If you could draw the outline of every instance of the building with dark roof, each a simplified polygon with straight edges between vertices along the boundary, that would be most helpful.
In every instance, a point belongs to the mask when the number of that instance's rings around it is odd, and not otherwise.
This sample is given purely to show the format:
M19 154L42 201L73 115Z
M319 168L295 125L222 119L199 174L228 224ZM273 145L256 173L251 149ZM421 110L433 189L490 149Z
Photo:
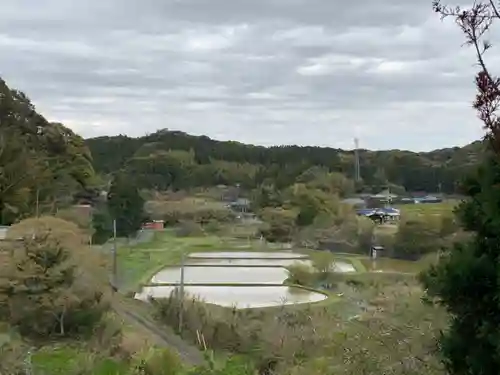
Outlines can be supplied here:
M400 210L390 207L383 207L385 208L362 209L357 210L356 212L358 216L364 216L381 223L383 222L399 220L400 216Z

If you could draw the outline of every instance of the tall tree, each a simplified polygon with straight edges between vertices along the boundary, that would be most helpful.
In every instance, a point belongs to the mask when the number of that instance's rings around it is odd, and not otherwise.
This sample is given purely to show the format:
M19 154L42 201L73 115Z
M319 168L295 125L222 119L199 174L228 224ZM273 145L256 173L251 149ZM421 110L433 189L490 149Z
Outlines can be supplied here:
M13 132L5 128L0 128L0 224L8 224L12 222L24 212L29 212L29 204L31 193L31 187L35 183L34 178L36 174L34 170L36 166L36 160L29 152L25 152L22 141L16 139Z
M103 280L98 274L99 263L93 261L94 257L84 245L85 237L75 224L53 217L41 217L43 218L28 219L12 226L8 233L9 242L13 244L12 253L0 265L0 317L19 329L22 334L46 336L52 334L64 335L81 332L99 319L104 307L101 303L102 293L97 291L103 286L96 280Z
M451 317L450 326L441 339L440 346L444 364L451 375L495 375L499 373L500 365L500 178L500 120L497 115L500 102L500 80L488 69L485 52L491 48L491 44L485 40L486 33L495 22L500 21L500 9L493 0L474 2L472 6L467 8L443 6L439 1L434 1L434 10L443 17L452 17L465 35L467 45L472 46L476 54L479 66L479 71L476 77L477 92L474 106L487 131L488 148L484 160L476 174L469 178L464 187L470 199L464 202L458 211L464 229L475 233L472 240L457 245L433 267L421 277L429 296L446 307Z
M92 244L102 244L109 240L113 235L113 226L112 219L109 212L107 205L102 204L98 204L95 208L92 217L93 232L92 237Z
M129 236L139 230L144 218L144 200L141 196L137 187L130 176L120 173L115 176L112 182L108 194L108 205L109 211L113 219L116 220L117 236Z

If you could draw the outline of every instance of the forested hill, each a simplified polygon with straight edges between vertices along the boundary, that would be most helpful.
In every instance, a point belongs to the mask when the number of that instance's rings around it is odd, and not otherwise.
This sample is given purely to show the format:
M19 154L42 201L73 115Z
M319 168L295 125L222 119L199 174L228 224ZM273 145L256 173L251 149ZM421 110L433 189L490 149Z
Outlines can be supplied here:
M93 194L98 183L94 171L102 175L110 175L122 169L131 175L140 187L160 190L238 184L245 188L254 188L262 184L281 189L297 183L313 180L326 186L334 179L339 183L353 185L344 176L352 179L354 170L354 152L329 148L289 146L267 148L234 142L213 140L204 136L193 136L177 131L162 130L144 137L132 138L124 136L102 137L84 140L61 124L48 122L36 109L24 93L10 88L0 78L0 225L41 210L55 211L60 206ZM366 190L376 191L390 184L395 191L402 187L409 191L423 190L429 192L456 192L458 183L475 164L481 154L481 141L462 148L444 149L423 153L396 150L382 151L360 150L362 185ZM328 172L340 172L343 176Z
M103 174L109 174L123 168L133 172L144 187L169 188L181 188L196 186L239 183L250 188L267 181L272 181L278 188L292 185L298 177L311 168L340 172L348 177L352 178L354 173L354 152L330 148L290 146L269 147L255 146L232 141L217 141L204 136L194 136L178 131L170 131L165 129L144 137L132 138L125 136L102 137L87 139L86 142L92 154L96 171ZM449 193L456 192L458 184L468 170L474 166L481 153L482 142L475 142L463 148L450 148L418 153L399 150L378 151L360 150L361 173L363 180L363 185L375 190L389 184L395 189L402 186L408 191L444 192Z
M58 208L85 198L94 193L95 177L90 154L82 138L61 124L48 122L43 116L36 112L35 108L26 95L19 91L10 89L0 77L0 224L10 224L18 219L38 213L55 212Z

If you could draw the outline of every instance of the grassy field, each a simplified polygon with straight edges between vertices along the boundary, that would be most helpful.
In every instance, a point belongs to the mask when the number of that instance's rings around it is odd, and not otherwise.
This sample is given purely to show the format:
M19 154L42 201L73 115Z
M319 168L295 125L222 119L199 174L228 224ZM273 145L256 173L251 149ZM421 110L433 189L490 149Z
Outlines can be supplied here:
M461 202L458 200L445 200L445 201L438 203L410 204L396 205L394 206L401 210L402 216L421 215L433 215L437 216L450 215L452 214L455 207Z
M124 374L129 367L124 364L114 360L100 357L94 352L90 352L85 346L67 343L63 345L46 346L33 354L31 360L36 374L41 373L41 374L62 375L71 374L83 368L91 370L94 375Z
M17 359L16 363L22 363L21 367L29 374L38 375L64 375L71 374L114 375L132 375L131 367L142 358L146 358L155 351L161 350L162 346L145 330L141 327L130 323L114 313L109 312L106 320L109 324L104 331L95 334L89 338L31 342L22 340L15 332L3 333L0 326L0 374L4 374L1 367L4 356L4 348L14 348ZM6 358L13 359L12 354Z
M23 341L15 332L11 331L12 332L0 334L4 338L0 342L0 361L2 361L3 350L8 348L18 354L6 358L18 358L18 363L22 362L26 373L32 373L36 375L63 375L80 373L80 371L85 370L95 375L125 374L125 365L119 361L109 359L109 348L105 347L98 350L85 340L67 340L60 342L31 342Z
M380 258L373 260L366 258L362 259L361 261L367 271L371 272L402 273L413 273L415 274L420 272L427 268L432 260L437 256L431 255L430 257L426 257L418 261L408 261L396 259L386 258Z

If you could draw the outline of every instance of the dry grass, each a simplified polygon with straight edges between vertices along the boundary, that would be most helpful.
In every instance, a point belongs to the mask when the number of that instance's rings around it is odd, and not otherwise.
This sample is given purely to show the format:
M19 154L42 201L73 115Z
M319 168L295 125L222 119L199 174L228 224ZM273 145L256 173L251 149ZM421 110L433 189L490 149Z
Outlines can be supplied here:
M315 375L330 373L351 375L364 373L371 374L417 375L423 373L428 375L443 374L433 355L434 339L447 320L444 312L421 303L422 290L414 279L409 277L392 278L381 275L373 277L365 273L362 278L353 284L348 280L337 285L337 293L343 293L343 300L337 304L310 305L300 309L292 309L284 307L264 310L234 310L205 305L193 300L184 305L184 330L186 338L197 342L197 336L202 333L206 343L212 349L239 353L251 356L260 366L276 362L275 374L286 375L305 373ZM177 322L179 303L173 295L168 301L158 302L159 315L163 321L175 326ZM324 367L326 362L328 370Z

